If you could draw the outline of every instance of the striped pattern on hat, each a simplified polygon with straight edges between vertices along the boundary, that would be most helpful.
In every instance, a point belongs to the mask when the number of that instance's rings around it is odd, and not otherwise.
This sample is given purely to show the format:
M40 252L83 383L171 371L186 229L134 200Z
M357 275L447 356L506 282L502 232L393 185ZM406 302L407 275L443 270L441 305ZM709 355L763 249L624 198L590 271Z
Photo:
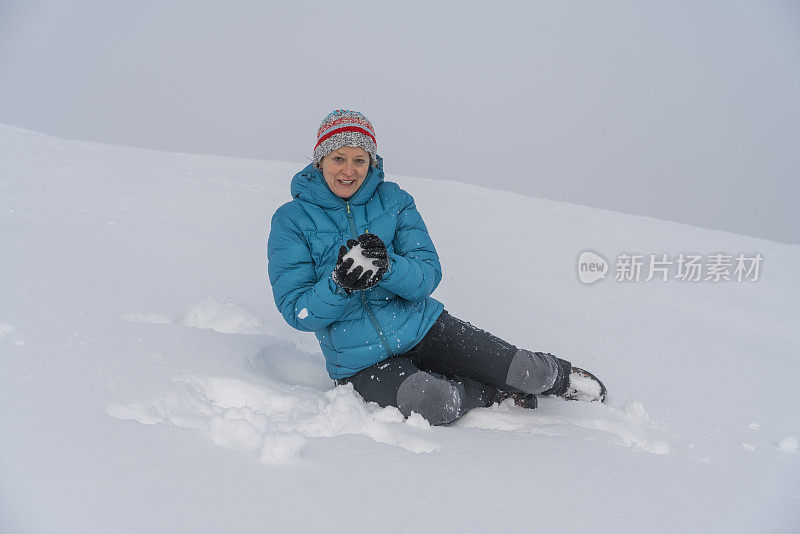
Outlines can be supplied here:
M344 146L357 147L362 148L369 153L372 162L376 161L377 151L377 143L373 127L369 120L361 113L349 110L339 109L332 112L323 120L319 128L313 155L314 163L318 166L322 159L333 151Z

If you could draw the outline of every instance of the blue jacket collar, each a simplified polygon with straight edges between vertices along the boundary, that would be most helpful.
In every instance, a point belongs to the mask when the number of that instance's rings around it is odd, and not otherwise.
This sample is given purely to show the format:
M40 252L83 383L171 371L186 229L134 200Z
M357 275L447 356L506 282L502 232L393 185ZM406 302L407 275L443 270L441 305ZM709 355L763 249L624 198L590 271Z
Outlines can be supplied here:
M333 193L325 181L321 171L311 163L293 177L291 184L291 193L293 198L299 198L324 208L332 209L345 207L346 201ZM364 204L371 198L378 186L384 179L383 160L378 154L375 166L370 167L369 171L362 185L348 202L353 205Z

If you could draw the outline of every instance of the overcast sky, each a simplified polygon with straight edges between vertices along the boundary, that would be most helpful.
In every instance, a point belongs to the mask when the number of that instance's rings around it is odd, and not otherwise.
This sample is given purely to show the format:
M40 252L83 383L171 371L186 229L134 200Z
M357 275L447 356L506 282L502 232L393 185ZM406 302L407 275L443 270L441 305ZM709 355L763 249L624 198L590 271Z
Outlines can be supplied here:
M320 120L333 108L359 109L373 121L387 172L468 182L528 194L800 244L800 1L701 1L403 2L129 1L89 0L74 1L0 0L0 122L66 137L169 150L308 162Z

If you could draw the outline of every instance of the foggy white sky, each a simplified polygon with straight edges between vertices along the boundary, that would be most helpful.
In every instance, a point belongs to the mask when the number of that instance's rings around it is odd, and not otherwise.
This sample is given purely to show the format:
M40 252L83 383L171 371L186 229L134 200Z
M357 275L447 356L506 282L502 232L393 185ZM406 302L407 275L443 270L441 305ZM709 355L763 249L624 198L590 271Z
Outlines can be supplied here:
M44 1L0 0L0 122L66 137L169 150L307 162L320 119L333 108L360 109L373 121L388 173L463 181L533 195L800 244L800 3L791 1L627 2L614 1L492 2L288 2Z

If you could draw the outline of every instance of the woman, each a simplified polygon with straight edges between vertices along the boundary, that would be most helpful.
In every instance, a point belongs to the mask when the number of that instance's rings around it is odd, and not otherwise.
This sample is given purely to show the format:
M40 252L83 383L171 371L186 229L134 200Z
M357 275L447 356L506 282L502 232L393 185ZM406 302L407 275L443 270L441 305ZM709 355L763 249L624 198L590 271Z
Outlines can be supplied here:
M416 411L434 425L449 424L474 407L484 407L511 397L519 405L534 409L537 394L591 401L604 401L606 391L595 376L551 355L518 348L449 314L441 303L430 296L443 277L437 252L411 196L393 182L384 181L383 160L378 154L375 134L369 119L355 111L335 110L322 121L313 154L313 162L293 177L291 187L292 201L281 206L273 216L268 244L269 277L277 307L292 328L315 332L326 360L327 371L337 385L350 383L365 400L398 407L405 417Z

